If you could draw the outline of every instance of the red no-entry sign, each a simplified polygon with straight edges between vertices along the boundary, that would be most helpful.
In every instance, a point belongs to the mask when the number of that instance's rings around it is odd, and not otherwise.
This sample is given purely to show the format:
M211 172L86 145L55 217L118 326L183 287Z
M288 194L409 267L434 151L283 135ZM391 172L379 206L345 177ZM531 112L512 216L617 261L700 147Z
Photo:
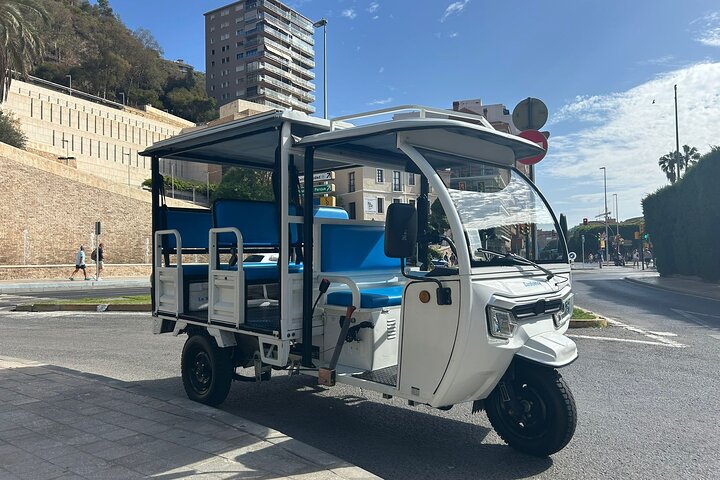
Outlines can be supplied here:
M530 165L535 164L542 160L546 154L548 147L548 141L546 137L540 132L536 130L526 130L519 133L519 136L532 142L537 144L545 150L545 152L535 156L519 160L519 162L523 164Z

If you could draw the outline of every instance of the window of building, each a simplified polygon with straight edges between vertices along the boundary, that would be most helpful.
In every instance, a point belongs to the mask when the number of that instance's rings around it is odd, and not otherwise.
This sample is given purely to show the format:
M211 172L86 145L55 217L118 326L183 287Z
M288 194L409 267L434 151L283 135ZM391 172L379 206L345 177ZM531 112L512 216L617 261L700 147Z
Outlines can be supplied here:
M348 192L354 192L355 190L355 172L349 172L348 175Z
M243 58L244 54L242 53L238 53L236 56L236 60L239 60Z
M215 14L211 14L209 18L211 20L213 20L215 18Z
M214 55L215 53L215 49L212 49L211 51L211 55Z
M229 14L230 12L230 10L229 9L225 9L220 12L220 16L225 16Z
M230 23L228 22L223 22L220 24L220 28L225 28L229 27Z
M221 35L220 39L221 41L229 39L229 37L230 35L226 33L226 34Z
M242 4L235 6L235 11L241 11L243 9L243 5Z
M382 169L376 169L376 183L384 183L384 170Z
M411 200L408 200L408 203L414 207L416 203L417 202L413 199L409 199Z
M210 32L214 32L215 28L214 26L211 26L209 30Z
M384 213L384 198L382 197L378 197L377 200L377 213L380 214Z
M393 171L393 191L402 191L401 176L401 172L399 171Z
M415 181L415 174L413 173L408 173L408 185L413 186L416 184Z
M349 210L348 213L349 219L353 220L356 219L356 203L351 201L348 205Z
M213 38L211 38L209 42L210 44L214 44L215 42Z
M399 198L394 198L392 201L392 203L401 203L401 199Z

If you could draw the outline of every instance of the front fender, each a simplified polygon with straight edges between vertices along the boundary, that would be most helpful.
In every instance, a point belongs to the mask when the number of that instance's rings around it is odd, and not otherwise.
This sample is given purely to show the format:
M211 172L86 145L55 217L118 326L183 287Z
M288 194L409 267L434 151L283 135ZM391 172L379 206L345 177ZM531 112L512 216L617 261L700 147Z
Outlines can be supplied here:
M576 344L566 336L556 332L545 332L537 335L528 339L525 343L515 354L518 356L536 363L558 368L568 365L577 359L578 355Z

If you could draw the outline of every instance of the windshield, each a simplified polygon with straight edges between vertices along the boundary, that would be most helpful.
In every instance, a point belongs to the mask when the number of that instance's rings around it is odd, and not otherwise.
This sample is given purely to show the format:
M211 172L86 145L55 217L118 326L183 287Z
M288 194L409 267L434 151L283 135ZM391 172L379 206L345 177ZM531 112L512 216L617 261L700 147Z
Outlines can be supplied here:
M517 261L507 257L501 257L492 253L506 254L511 253L539 263L567 262L566 252L553 217L542 198L522 175L512 169L469 161L466 165L442 169L438 173L448 190L462 223L465 236L465 242L455 241L458 246L464 243L468 245L473 266L482 266L502 264L512 264Z

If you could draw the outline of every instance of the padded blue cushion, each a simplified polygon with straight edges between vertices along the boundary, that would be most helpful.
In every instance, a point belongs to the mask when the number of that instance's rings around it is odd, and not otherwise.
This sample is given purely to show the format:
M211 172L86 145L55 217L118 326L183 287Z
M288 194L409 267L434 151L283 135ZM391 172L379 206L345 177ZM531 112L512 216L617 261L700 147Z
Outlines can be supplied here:
M214 202L212 212L213 227L235 227L239 229L243 238L244 247L273 247L279 245L279 227L277 205L273 202L267 202L231 199L219 199ZM221 245L235 244L235 238L233 234L220 234L217 239ZM290 240L292 244L297 243L297 224L290 224ZM295 206L289 206L289 215L295 215L296 210Z
M387 257L384 252L384 224L372 225L323 224L321 228L321 272L355 271L362 270L381 270L396 269L399 273L400 267L400 260Z
M207 280L208 276L208 264L203 265L199 264L194 264L192 265L183 265L183 275L185 278L190 277L201 277Z
M361 308L377 308L400 305L404 286L400 285L399 286L385 287L368 289L360 291L361 297ZM350 306L352 303L352 292L348 290L329 293L325 303L340 306Z
M246 283L251 284L275 283L279 282L278 267L276 263L263 262L243 262L243 268ZM289 273L301 273L304 265L292 263L289 266ZM220 269L233 271L237 271L237 266L229 267L221 264Z
M190 210L186 209L181 210L177 209L168 208L164 210L165 220L165 227L162 229L175 229L179 231L183 248L208 248L208 233L212 223L211 210L195 209ZM167 248L176 248L174 235L165 236Z

